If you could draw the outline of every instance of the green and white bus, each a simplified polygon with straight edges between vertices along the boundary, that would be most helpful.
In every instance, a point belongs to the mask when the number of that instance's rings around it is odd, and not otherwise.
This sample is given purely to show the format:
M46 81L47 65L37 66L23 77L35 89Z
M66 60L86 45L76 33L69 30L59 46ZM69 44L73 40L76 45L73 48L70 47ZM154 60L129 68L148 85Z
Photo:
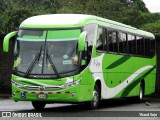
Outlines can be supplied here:
M37 109L43 109L47 103L78 103L83 102L88 104L91 109L97 109L100 100L106 99L130 97L136 97L142 100L144 95L148 95L155 92L156 72L155 38L153 34L135 28L127 25L110 20L91 15L73 14L52 14L50 15L42 15L31 17L22 22L18 30L10 33L4 38L3 49L7 53L9 49L9 41L12 37L16 37L15 43L13 72L11 80L12 84L12 99L15 101L31 101L34 108Z

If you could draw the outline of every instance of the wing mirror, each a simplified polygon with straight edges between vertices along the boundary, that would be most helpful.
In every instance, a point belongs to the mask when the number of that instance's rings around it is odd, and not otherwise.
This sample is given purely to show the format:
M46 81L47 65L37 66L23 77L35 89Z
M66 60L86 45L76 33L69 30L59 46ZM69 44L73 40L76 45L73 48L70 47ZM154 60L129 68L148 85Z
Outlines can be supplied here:
M4 52L8 52L9 50L9 43L10 39L16 35L17 35L18 32L16 31L12 32L11 32L4 37L3 44L3 50Z
M78 51L80 52L85 50L85 43L87 32L85 31L81 33L79 37L78 44Z

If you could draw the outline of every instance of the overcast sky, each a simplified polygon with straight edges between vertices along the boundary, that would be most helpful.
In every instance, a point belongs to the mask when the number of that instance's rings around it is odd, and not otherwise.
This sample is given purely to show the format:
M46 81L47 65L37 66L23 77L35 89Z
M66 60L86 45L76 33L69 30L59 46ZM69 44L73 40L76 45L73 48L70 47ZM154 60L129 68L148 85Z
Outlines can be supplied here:
M143 0L146 5L146 6L150 12L155 13L156 12L160 12L160 0Z

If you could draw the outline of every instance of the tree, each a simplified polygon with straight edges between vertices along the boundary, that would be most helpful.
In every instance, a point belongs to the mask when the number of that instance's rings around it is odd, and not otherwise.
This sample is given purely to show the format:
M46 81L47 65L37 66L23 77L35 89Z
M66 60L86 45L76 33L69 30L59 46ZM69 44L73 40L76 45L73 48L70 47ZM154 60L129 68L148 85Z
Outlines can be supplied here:
M160 35L160 20L152 23L148 23L141 26L141 29L154 33L156 35Z
M139 28L145 24L148 23L153 23L159 20L160 18L160 14L155 14L149 13L149 12L144 3L142 0L37 0L6 0L0 0L0 32L7 32L18 29L19 24L25 19L33 15L45 14L66 13L67 13L89 14L98 16L127 24L132 26L135 27Z
M3 19L1 27L4 32L7 33L14 30L18 30L18 28L21 22L27 18L31 16L33 16L33 14L30 10L26 9L20 9L22 8L18 9L8 10L3 13L2 18Z
M48 14L52 13L52 14L56 13L57 5L58 7L58 2L55 0L38 0L40 1L34 0L1 0L0 3L0 33L7 33L14 30L17 30L21 22L25 19L34 15L43 14Z

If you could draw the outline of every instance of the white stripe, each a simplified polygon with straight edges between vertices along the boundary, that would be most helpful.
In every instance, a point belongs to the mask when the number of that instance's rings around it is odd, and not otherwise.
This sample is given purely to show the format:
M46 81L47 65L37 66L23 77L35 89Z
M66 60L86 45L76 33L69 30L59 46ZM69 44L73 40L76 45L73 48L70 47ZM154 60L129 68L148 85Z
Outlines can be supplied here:
M16 79L17 81L28 82L34 84L36 84L40 86L51 87L57 87L57 86L45 84L46 83L42 83L32 80L22 78L18 78ZM73 82L73 78L71 78L67 77L66 80L67 81L63 84L70 82Z
M146 70L154 67L150 65L146 66L143 67L139 69L130 76L120 84L113 88L108 88L110 87L106 86L106 84L104 80L102 67L103 58L104 54L102 54L102 55L96 58L92 59L90 67L91 72L94 73L93 76L95 80L100 79L102 84L102 90L101 94L102 98L109 99L107 98L111 98L115 96L122 90L129 85L129 83L131 83L138 75L142 73ZM96 60L98 64L99 62L100 64L100 65L98 68L94 63ZM95 73L98 72L100 73ZM128 81L128 84L127 82Z

